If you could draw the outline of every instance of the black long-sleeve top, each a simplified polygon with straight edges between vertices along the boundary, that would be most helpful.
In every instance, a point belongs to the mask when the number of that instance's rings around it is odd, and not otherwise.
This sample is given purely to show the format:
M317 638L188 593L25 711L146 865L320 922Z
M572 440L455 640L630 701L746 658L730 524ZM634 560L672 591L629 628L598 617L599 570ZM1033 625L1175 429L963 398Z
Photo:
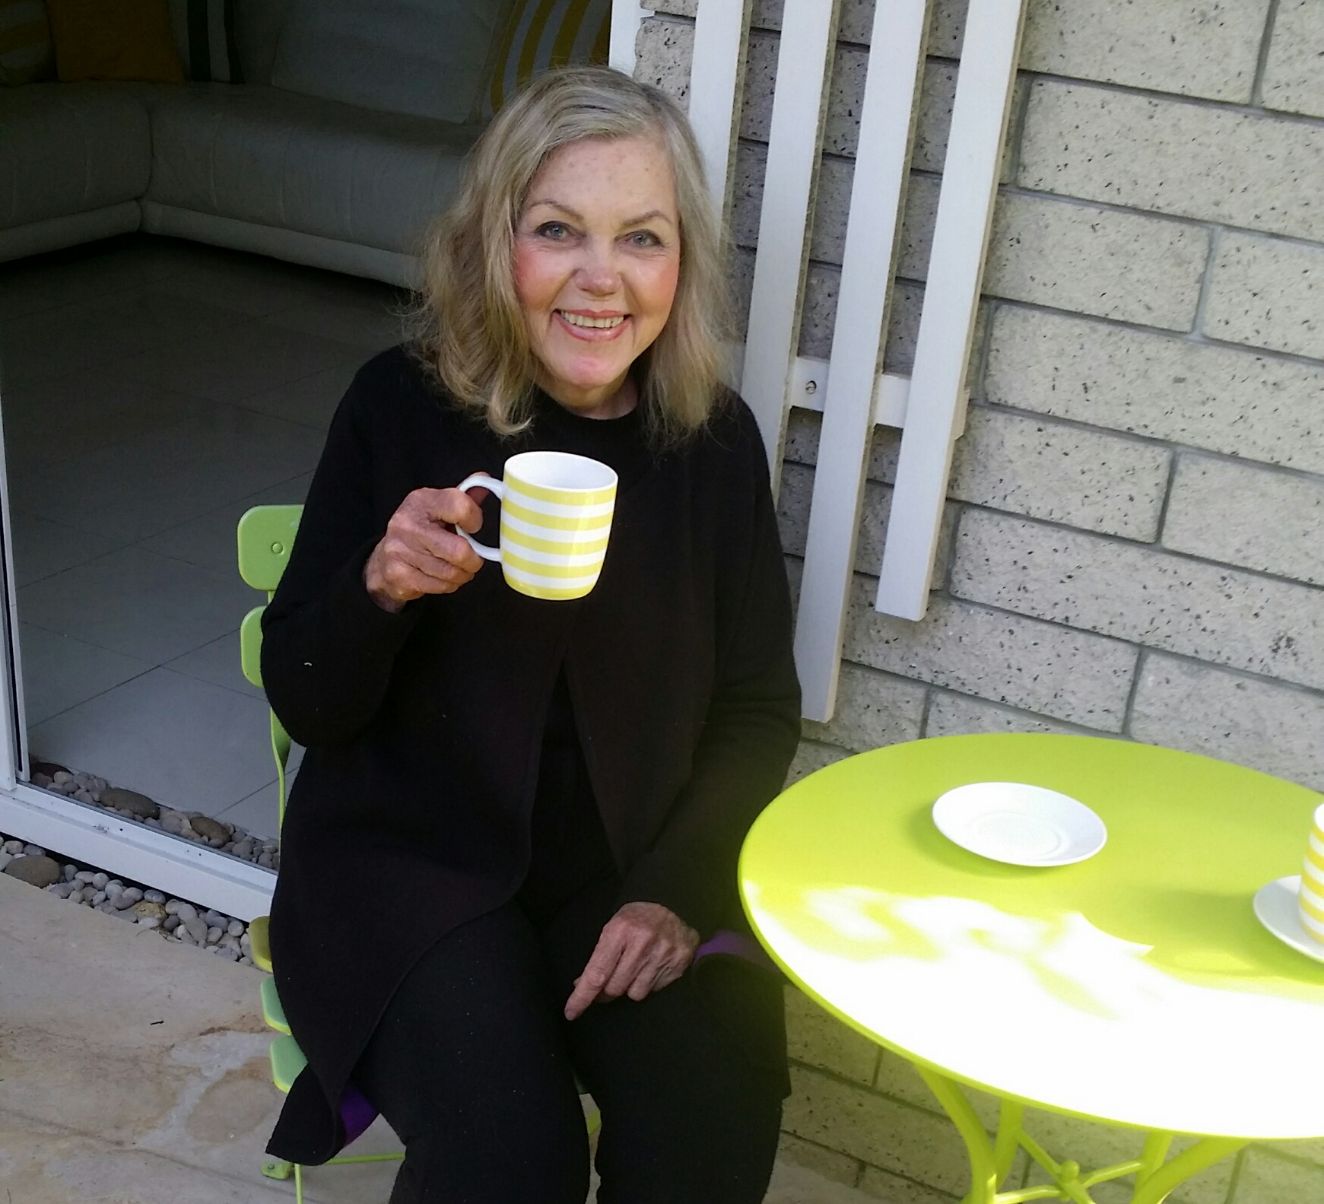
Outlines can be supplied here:
M333 421L288 566L264 619L262 672L269 700L294 740L307 747L282 831L282 865L272 906L271 937L279 994L309 1067L293 1088L271 1143L272 1153L310 1164L326 1160L343 1140L334 1106L394 989L420 955L445 932L510 900L527 876L544 733L557 681L563 681L609 850L626 899L659 901L703 934L740 921L735 864L744 832L782 784L799 732L799 693L792 659L789 599L762 446L753 416L738 398L724 397L707 427L678 448L653 453L636 419L637 455L626 465L601 578L586 599L552 602L528 598L508 588L492 563L455 594L421 597L393 615L374 605L363 584L363 566L401 500L415 487L447 488L475 470L498 476L509 455L538 447L589 452L586 440L620 438L542 397L532 429L504 440L449 399L407 350L396 347L360 369ZM496 506L491 503L482 539L494 544Z

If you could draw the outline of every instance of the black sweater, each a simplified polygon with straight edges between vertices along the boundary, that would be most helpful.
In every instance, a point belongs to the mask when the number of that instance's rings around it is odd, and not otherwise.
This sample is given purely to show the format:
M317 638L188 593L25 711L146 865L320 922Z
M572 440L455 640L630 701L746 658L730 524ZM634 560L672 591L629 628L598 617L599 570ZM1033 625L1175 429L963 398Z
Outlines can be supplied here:
M449 487L474 470L496 475L516 451L578 443L573 419L544 397L532 430L503 440L445 396L409 353L400 347L377 356L357 374L333 421L287 570L264 618L262 673L270 702L295 741L307 747L282 832L282 865L272 906L271 937L279 994L309 1067L292 1090L270 1146L273 1153L306 1163L325 1161L343 1140L334 1106L393 991L421 953L451 928L509 901L526 877L543 734L557 678L563 673L600 817L626 898L661 902L703 934L739 921L735 860L754 817L780 788L798 737L799 696L792 658L789 599L761 441L751 413L736 397L725 397L707 428L675 450L641 453L618 496L611 540L599 583L584 600L548 602L528 598L506 587L495 564L454 594L421 598L394 615L375 606L362 583L363 565L402 499L415 487ZM495 543L494 504L481 537Z

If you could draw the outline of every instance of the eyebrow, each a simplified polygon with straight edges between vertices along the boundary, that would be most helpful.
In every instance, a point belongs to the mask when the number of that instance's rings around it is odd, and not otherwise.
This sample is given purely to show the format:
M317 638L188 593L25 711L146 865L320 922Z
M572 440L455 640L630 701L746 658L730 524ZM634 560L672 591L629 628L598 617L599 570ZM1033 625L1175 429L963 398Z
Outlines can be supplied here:
M673 219L666 213L658 209L654 209L628 219L620 224L622 228L642 225L658 219L670 225L674 225ZM527 204L528 209L543 206L555 208L575 221L584 222L583 215L569 206L553 199L548 198L531 201Z

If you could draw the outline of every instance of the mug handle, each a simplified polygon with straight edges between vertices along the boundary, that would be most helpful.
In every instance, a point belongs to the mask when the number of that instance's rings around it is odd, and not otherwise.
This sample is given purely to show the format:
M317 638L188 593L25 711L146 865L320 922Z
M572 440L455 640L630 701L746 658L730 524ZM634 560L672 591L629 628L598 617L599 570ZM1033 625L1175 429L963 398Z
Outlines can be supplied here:
M503 482L484 473L472 473L455 487L462 491L481 485L493 493L501 500L504 496L504 487ZM454 530L485 560L501 562L502 555L499 547L493 547L480 543L471 535L457 525Z

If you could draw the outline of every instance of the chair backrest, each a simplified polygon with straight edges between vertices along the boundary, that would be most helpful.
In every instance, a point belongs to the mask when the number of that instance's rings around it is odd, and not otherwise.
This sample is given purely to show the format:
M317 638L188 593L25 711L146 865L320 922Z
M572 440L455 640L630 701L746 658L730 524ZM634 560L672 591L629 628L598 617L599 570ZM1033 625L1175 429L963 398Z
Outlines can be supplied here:
M242 515L237 526L238 565L242 579L255 589L265 591L269 601L287 564L302 513L302 504L254 506ZM261 667L262 615L266 605L253 607L245 616L240 627L241 666L246 679L262 688ZM286 766L292 741L273 711L269 711L270 740L278 778L278 823L283 823L287 789Z
M266 591L270 599L287 564L302 513L302 504L256 506L248 510L240 518L237 529L238 559L239 572L244 581L253 588Z

